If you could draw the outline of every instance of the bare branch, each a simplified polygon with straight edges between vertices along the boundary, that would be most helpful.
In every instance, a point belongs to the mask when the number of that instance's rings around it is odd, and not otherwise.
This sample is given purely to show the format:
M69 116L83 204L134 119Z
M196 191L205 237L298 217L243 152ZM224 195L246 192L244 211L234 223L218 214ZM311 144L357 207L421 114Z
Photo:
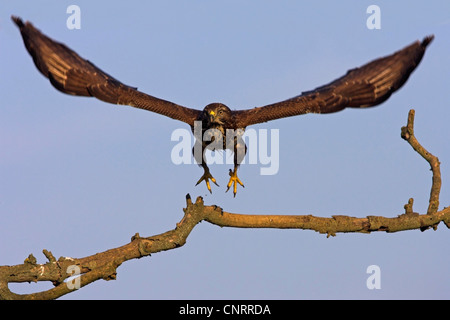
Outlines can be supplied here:
M417 153L418 153L430 164L433 176L432 177L432 185L430 194L429 205L427 212L427 214L433 214L438 211L439 203L439 198L441 183L440 163L438 158L429 152L419 143L414 134L414 124L415 110L411 109L409 112L407 126L401 128L401 137L406 140Z
M229 213L216 206L204 206L201 196L193 204L188 196L184 217L174 229L159 235L143 238L137 234L133 236L131 242L121 247L113 249L84 258L76 259L62 257L56 261L51 258L47 264L37 264L35 259L31 254L22 265L0 267L0 299L55 299L74 290L63 281L71 275L66 272L68 267L75 265L81 269L80 288L99 279L110 280L115 279L117 267L127 260L139 258L158 252L177 248L185 244L188 236L198 222L204 220L222 227L253 228L290 228L312 230L334 236L339 232L353 232L368 233L376 231L394 232L415 229L425 230L431 227L435 228L442 220L449 226L450 219L450 207L431 215L421 215L409 211L394 218L371 216L360 218L339 215L329 218L317 217L310 215L249 215ZM9 290L8 283L15 282L30 282L32 281L52 281L56 287L43 292L28 294L15 294ZM48 257L54 257L48 251L44 249L44 254Z

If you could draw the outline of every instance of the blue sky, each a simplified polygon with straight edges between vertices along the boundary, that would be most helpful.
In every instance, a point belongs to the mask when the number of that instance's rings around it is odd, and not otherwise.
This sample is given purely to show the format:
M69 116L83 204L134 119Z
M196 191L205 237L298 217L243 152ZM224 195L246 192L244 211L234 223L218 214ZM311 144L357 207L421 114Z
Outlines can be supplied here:
M415 212L426 213L431 182L430 166L400 138L400 128L405 125L409 109L416 109L415 133L420 142L442 162L441 208L449 205L450 159L449 139L450 5L448 1L415 2L401 1L284 1L280 4L273 1L150 1L144 2L68 1L2 1L0 8L0 159L0 265L20 264L32 252L41 264L46 262L41 249L51 250L55 256L85 257L127 243L136 232L148 237L172 229L182 217L186 194L204 197L205 204L221 206L227 212L255 214L310 214L326 217L340 214L361 217L372 215L394 217L403 212L403 205L413 196ZM117 281L98 281L71 294L63 299L450 299L448 239L450 233L442 223L437 231L363 234L338 234L335 238L304 230L264 230L221 228L201 222L181 248L124 263L118 270ZM56 91L36 69L24 47L18 31L9 18L13 14L30 21L47 35L64 43L114 77L149 94L200 110L210 102L221 102L236 110L278 102L320 86L371 60L393 52L431 33L436 36L421 64L403 88L379 107L365 110L350 110L328 115L305 115L257 125L253 129L279 129L279 172L274 175L260 175L260 165L243 165L238 173L246 187L238 189L236 198L225 192L230 165L211 165L211 171L220 184L210 196L204 185L194 186L203 171L195 165L175 165L170 158L175 142L170 140L173 130L189 127L180 122L131 107L110 105L94 99L68 96ZM67 29L67 6L74 4L81 8L81 30ZM381 30L367 29L367 6L374 4L381 8ZM381 290L368 290L366 268L375 264L381 269ZM49 288L51 284L17 284L10 287L20 293Z

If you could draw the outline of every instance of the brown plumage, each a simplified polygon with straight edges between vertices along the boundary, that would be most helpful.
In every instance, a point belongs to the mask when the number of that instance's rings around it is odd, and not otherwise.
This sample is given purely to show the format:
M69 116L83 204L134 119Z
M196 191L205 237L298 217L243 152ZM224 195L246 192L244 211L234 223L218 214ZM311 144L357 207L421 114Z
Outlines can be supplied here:
M124 84L101 70L92 63L82 58L68 47L47 37L28 22L24 23L17 17L11 17L19 28L26 47L39 71L50 80L51 84L61 92L79 96L91 96L109 103L131 106L151 111L187 123L193 131L195 121L201 121L203 134L209 129L216 129L224 135L227 129L244 129L250 125L287 117L310 113L331 113L340 111L346 108L364 108L378 105L386 100L403 85L420 62L429 43L433 40L434 36L425 37L422 42L418 41L391 55L377 59L360 67L348 71L346 75L328 84L281 102L246 110L231 110L221 103L213 103L200 110L188 108L141 92L135 88ZM194 155L195 159L204 169L204 174L197 183L205 181L210 192L211 190L209 180L216 182L203 158L205 149L211 145L211 141L200 140L202 155ZM234 171L230 170L230 178L227 191L233 184L235 196L237 183L243 185L237 176L237 169L243 157L236 156L240 147L245 155L246 146L241 144L235 138L233 150L235 152ZM226 136L222 147L215 145L214 148L226 149Z

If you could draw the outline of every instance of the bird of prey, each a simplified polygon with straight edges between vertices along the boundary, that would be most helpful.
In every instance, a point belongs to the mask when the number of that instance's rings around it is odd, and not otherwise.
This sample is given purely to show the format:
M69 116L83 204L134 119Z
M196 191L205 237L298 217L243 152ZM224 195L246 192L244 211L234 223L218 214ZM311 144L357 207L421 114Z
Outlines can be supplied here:
M231 149L234 153L234 169L229 171L230 179L227 185L227 192L233 185L233 193L235 197L238 184L244 186L236 173L246 151L245 143L233 136L230 143L227 143L226 135L229 130L242 130L251 125L287 117L311 113L325 114L337 112L347 108L364 108L378 105L387 100L391 94L403 86L420 62L427 47L433 39L433 35L425 37L422 41L417 41L391 55L374 60L358 68L349 70L345 75L327 84L289 99L265 106L244 110L232 110L222 103L211 103L202 110L193 109L160 99L137 90L137 88L126 85L106 73L89 61L84 59L65 45L55 41L43 34L29 22L24 23L19 17L11 17L20 30L25 46L39 71L45 76L56 89L64 93L79 96L93 97L112 104L126 105L154 112L187 123L194 132L194 123L201 123L202 135L210 129L215 129L226 137L222 138L223 146L216 143L214 149ZM194 149L201 148L200 155L194 153L195 161L204 168L204 173L196 184L205 181L207 188L211 193L210 181L218 185L211 174L204 157L205 150L213 144L215 137L206 138L197 137Z

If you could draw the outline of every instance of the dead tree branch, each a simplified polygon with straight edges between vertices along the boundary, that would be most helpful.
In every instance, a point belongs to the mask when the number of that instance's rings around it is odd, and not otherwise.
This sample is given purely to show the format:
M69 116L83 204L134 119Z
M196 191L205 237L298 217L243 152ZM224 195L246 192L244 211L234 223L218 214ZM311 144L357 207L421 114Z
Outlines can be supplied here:
M43 264L38 264L34 255L28 255L23 264L12 266L0 266L0 299L55 299L100 279L111 280L116 278L117 268L125 261L151 255L151 254L180 247L184 245L190 233L199 222L204 221L222 227L247 228L282 228L312 230L325 234L333 236L337 233L348 233L352 232L369 233L377 231L394 232L416 229L423 231L430 228L436 229L441 220L450 229L450 206L438 212L439 195L441 184L439 159L424 149L414 136L414 109L409 113L407 126L402 128L402 137L408 141L415 151L422 155L431 165L433 176L428 212L422 215L413 211L413 198L409 199L408 203L404 206L405 212L393 218L374 216L369 216L362 218L339 215L335 215L330 218L318 217L311 215L249 215L225 212L219 206L205 206L201 196L193 203L187 194L183 218L174 229L161 234L149 237L140 237L138 233L132 237L130 242L120 247L83 258L60 257L57 261L50 251L42 250L49 262ZM9 283L31 282L50 281L54 284L54 288L41 292L26 294L16 294L7 287ZM72 270L78 270L78 278L72 279Z
M439 198L441 183L440 163L438 158L427 151L417 140L414 134L414 124L415 110L411 109L409 112L407 126L401 128L401 137L406 140L417 153L418 153L430 164L432 172L432 185L430 194L429 205L427 212L429 214L433 214L438 211L439 203Z

